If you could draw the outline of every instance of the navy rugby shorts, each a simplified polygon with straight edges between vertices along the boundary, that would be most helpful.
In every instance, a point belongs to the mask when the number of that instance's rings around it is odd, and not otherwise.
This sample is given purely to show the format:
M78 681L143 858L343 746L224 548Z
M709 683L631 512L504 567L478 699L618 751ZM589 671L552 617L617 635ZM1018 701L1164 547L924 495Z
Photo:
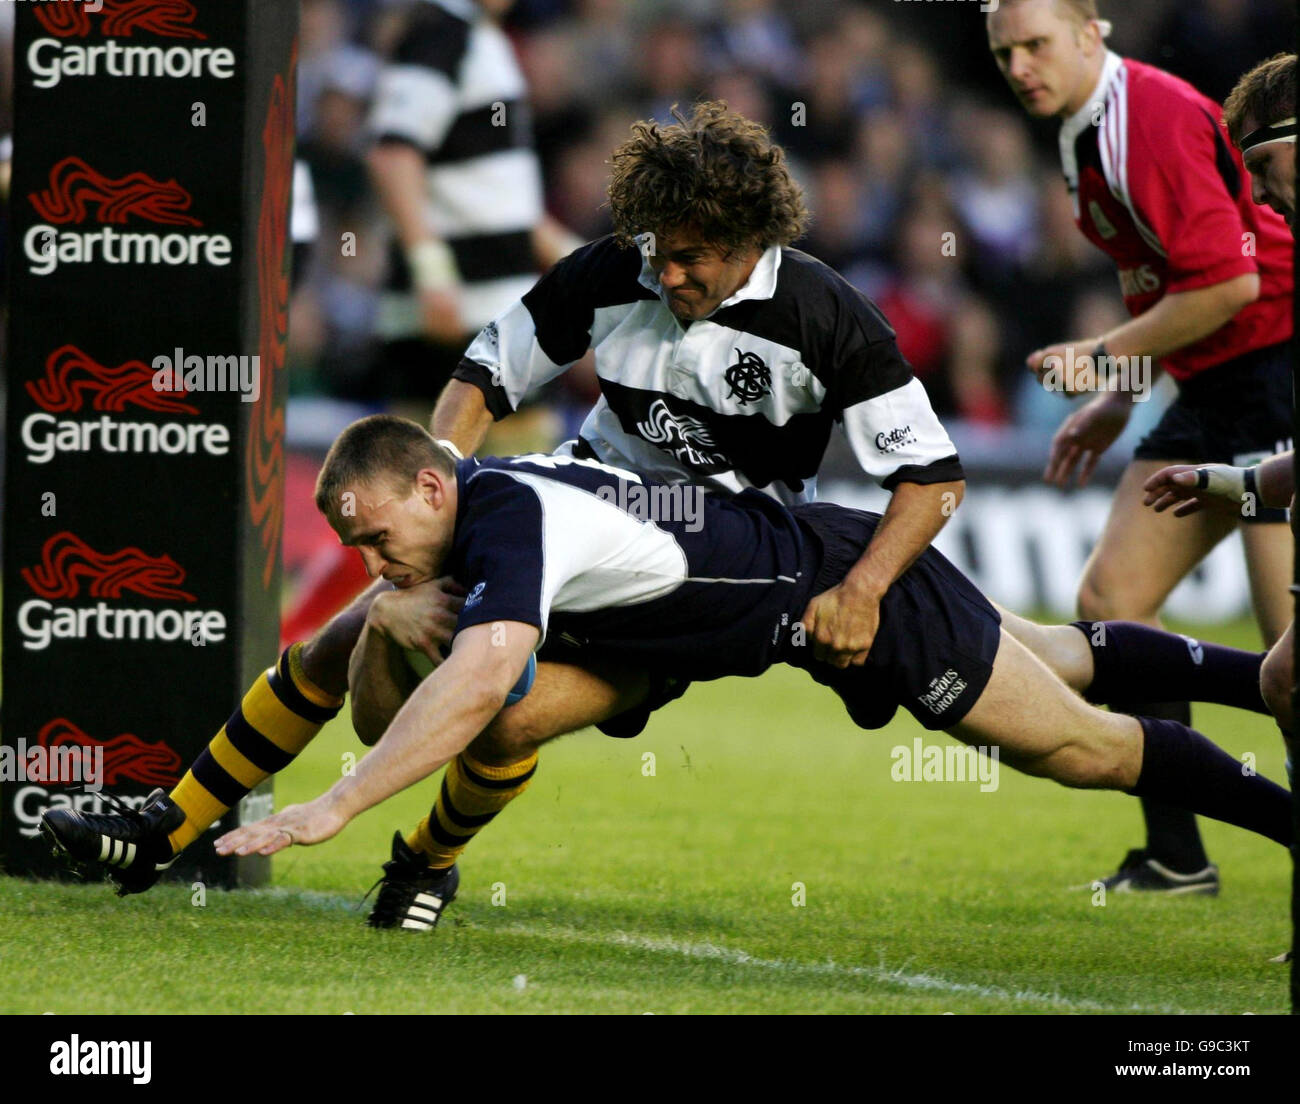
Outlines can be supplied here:
M901 704L928 730L948 729L960 722L981 695L989 679L1000 641L1001 621L999 613L969 579L938 551L930 547L887 591L881 603L879 628L864 666L841 670L815 659L810 641L785 649L784 661L807 671L815 681L836 691L851 717L861 728L876 729L888 724ZM793 513L821 544L823 557L814 592L820 594L840 582L859 559L875 531L880 515L823 502L794 507Z

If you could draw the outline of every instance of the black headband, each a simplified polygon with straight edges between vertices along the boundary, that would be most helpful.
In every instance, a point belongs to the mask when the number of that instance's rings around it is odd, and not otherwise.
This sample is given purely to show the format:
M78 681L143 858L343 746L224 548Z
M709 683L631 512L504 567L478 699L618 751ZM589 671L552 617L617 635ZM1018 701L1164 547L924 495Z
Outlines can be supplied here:
M1240 148L1242 153L1256 146L1276 141L1294 140L1297 134L1297 128L1296 117L1282 120L1275 124L1258 128L1242 138L1240 144Z

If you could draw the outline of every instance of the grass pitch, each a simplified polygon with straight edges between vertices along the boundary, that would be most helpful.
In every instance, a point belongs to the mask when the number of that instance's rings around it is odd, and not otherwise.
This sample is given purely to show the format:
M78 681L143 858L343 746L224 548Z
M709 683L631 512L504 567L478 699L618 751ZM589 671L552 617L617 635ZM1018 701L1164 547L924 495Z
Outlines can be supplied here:
M534 785L467 852L460 895L433 936L368 931L358 901L379 873L393 829L413 827L436 793L429 781L363 816L329 844L276 857L273 889L209 893L199 908L184 885L165 885L119 902L105 885L67 887L0 878L0 1011L32 1013L341 1012L367 1013L470 1012L1282 1013L1286 1004L1287 969L1267 961L1288 945L1288 857L1277 845L1217 822L1202 821L1208 849L1223 871L1223 896L1213 900L1111 895L1103 907L1073 885L1106 874L1142 836L1137 801L1120 795L1074 792L1003 769L996 792L982 793L978 784L892 781L891 749L924 733L904 712L880 733L858 731L833 695L799 672L781 667L761 679L697 685L633 742L582 733L545 748ZM1236 755L1253 752L1262 773L1284 782L1280 736L1266 718L1200 705L1194 723ZM361 750L344 720L332 725L277 784L277 805L308 799L337 779L344 752ZM1244 624L1206 636L1255 648L1253 630Z

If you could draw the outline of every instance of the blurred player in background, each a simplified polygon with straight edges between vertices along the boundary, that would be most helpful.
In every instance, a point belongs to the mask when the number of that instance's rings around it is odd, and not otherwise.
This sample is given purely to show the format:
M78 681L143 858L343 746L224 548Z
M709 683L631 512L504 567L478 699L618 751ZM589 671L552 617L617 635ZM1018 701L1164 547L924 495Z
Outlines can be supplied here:
M1250 179L1222 126L1219 106L1176 77L1108 51L1095 0L1005 0L987 19L988 42L1000 69L1025 110L1033 117L1061 119L1060 150L1077 224L1084 235L1115 261L1131 320L1103 334L1035 351L1027 362L1044 379L1053 366L1080 357L1154 358L1179 383L1179 395L1152 433L1141 442L1118 487L1106 527L1085 568L1079 592L1079 615L1090 620L1125 620L1154 625L1169 593L1240 522L1256 617L1267 645L1276 642L1288 621L1292 547L1283 509L1260 508L1250 517L1204 512L1188 523L1143 508L1142 487L1169 463L1249 463L1291 447L1291 245L1283 219L1252 204ZM1108 887L1183 893L1218 893L1219 879L1190 813L1144 800L1147 846L1129 852ZM1081 485L1126 425L1136 398L1149 392L1151 380L1129 373L1128 390L1104 390L1065 421L1053 441L1045 478L1064 487L1078 466ZM1190 721L1187 703L1134 702L1125 711Z
M1253 200L1280 213L1295 231L1296 131L1296 54L1279 54L1245 74L1224 104L1224 122L1251 175ZM1266 507L1291 507L1294 526L1295 462L1293 451L1264 460L1258 467L1239 467L1219 464L1195 467L1180 465L1162 469L1146 484L1146 503L1160 512L1174 506L1175 516L1186 516L1216 502L1236 511L1255 498ZM1288 749L1287 768L1294 796L1297 753L1293 707L1295 685L1294 624L1291 620L1279 641L1271 648L1261 667L1261 694L1282 731ZM1300 932L1300 855L1293 850L1292 920L1295 930ZM1293 1006L1300 1007L1300 967L1292 967ZM1294 948L1282 958L1294 958Z
M544 212L541 173L534 148L527 88L512 46L499 24L514 0L418 0L388 63L381 70L368 129L372 143L368 158L371 181L394 230L387 288L381 300L377 325L381 341L373 364L355 381L358 395L431 407L474 334L532 286L537 276L582 242ZM364 587L366 578L354 557L332 545L334 559L316 564L284 620L285 643L307 637Z

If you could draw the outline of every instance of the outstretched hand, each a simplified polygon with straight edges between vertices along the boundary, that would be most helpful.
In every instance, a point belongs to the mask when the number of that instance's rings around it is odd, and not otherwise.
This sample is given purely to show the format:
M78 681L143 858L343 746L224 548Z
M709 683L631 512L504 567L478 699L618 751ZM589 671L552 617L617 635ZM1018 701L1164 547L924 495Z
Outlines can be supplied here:
M305 846L320 843L339 833L348 821L335 807L328 794L305 804L289 806L282 811L253 824L241 826L225 834L216 841L215 848L218 854L244 856L252 854L271 855L293 845Z

